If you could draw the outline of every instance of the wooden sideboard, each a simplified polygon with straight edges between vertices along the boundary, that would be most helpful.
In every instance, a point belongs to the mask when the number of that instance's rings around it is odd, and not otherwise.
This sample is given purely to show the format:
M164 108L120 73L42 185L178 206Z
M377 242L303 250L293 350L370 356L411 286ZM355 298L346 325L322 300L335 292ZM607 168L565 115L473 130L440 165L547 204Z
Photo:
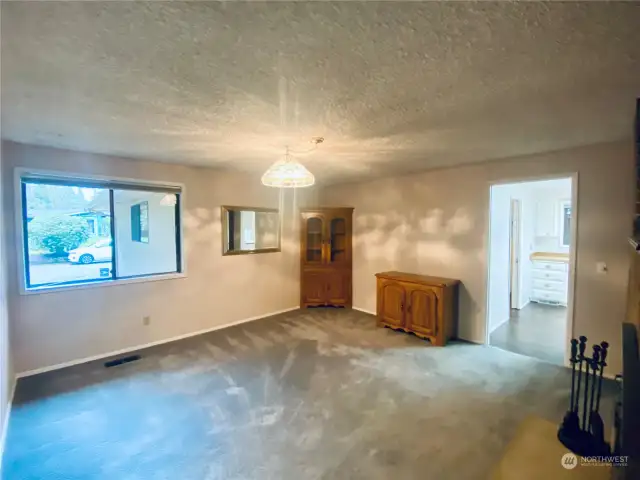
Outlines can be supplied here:
M413 333L423 338L429 339L432 344L439 346L445 346L447 341L456 335L459 280L437 277L412 274L392 271L376 274L377 280L377 311L378 325Z

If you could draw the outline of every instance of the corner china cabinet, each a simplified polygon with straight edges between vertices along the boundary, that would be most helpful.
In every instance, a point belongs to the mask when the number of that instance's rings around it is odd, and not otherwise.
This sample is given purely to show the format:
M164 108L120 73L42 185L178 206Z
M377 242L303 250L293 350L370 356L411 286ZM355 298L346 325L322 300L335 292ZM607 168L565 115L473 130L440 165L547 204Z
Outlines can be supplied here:
M301 209L301 276L300 307L324 306L351 307L352 298L352 224L353 208L318 208Z

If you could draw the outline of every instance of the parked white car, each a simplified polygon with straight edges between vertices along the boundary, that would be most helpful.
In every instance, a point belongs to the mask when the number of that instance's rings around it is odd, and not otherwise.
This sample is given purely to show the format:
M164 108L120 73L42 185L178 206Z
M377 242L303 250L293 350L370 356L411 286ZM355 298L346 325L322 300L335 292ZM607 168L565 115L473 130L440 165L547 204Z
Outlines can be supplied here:
M68 260L73 263L88 264L96 262L112 261L112 239L106 239L96 242L93 246L85 247L81 247L71 250L68 255Z

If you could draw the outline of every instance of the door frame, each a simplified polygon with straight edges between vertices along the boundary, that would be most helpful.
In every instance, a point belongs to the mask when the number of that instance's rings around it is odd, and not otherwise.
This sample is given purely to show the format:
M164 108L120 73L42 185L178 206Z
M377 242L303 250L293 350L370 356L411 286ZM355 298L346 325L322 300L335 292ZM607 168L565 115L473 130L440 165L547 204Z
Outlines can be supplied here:
M570 341L574 336L576 261L579 242L577 235L579 204L578 205L579 177L578 172L561 173L537 176L524 176L501 180L492 180L488 182L485 215L485 223L486 227L485 240L486 263L485 268L485 286L484 339L484 344L490 345L490 333L488 325L490 283L489 268L491 260L490 255L491 236L490 227L491 213L490 209L491 187L500 185L524 183L557 179L571 179L571 196L572 218L570 229L571 240L569 250L568 294L567 299L567 315L565 329L565 342L564 365L570 368Z
M509 293L510 291L509 305L510 309L519 309L520 304L519 300L520 286L520 255L521 247L522 215L521 200L512 198L510 201L510 263Z

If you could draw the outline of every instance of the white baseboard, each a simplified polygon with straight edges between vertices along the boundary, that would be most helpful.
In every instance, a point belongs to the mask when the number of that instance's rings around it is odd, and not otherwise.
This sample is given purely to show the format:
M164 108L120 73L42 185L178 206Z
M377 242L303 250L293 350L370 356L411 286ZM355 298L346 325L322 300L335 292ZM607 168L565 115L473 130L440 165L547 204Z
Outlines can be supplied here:
M511 317L509 315L508 317L501 321L500 322L500 323L491 329L489 333L490 334L509 321Z
M5 418L3 420L2 429L0 432L0 478L2 478L2 469L4 453L8 432L10 416L14 397L17 383L17 378L14 378L8 405L7 410L5 414Z
M352 305L352 309L355 310L359 311L372 315L376 316L376 312L371 311L361 308L353 306Z
M68 367L89 362L140 350L150 347L168 343L200 335L214 331L257 320L299 309L299 305L281 310L261 315L239 320L205 329L173 337L140 345L134 346L89 357L74 360L50 366L43 367L18 373L15 378L22 378Z

